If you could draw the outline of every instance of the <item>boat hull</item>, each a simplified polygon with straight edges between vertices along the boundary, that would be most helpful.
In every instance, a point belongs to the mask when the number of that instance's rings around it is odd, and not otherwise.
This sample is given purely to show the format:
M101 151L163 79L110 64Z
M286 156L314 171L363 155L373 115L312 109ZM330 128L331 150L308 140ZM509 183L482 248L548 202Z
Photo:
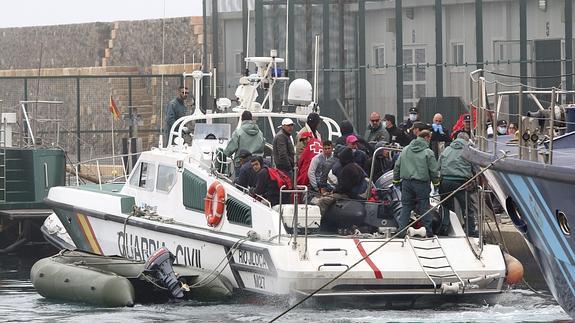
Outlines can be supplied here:
M158 248L165 246L176 256L175 264L213 270L221 270L221 274L230 280L236 289L271 295L309 294L329 283L319 296L366 296L405 295L409 296L428 295L443 296L439 286L433 286L405 239L393 239L385 246L371 255L337 280L328 283L343 271L384 243L386 239L365 239L336 236L325 237L317 236L308 238L307 253L303 248L303 238L299 238L297 248L290 243L289 236L264 241L235 235L215 230L177 223L162 223L121 214L115 215L81 208L47 199L79 249L103 255L117 255L134 260L145 260ZM499 246L485 245L483 256L479 261L470 251L461 252L461 245L468 245L465 237L442 238L442 244L448 254L458 255L450 258L453 267L463 279L492 276L478 285L459 291L466 295L500 293L505 275L505 265ZM446 274L447 270L437 269L435 274ZM431 240L422 243L435 243ZM222 269L221 263L227 264Z
M540 267L549 288L557 301L571 317L575 317L575 240L572 233L568 231L562 222L561 217L570 225L575 225L575 181L566 176L559 176L560 173L552 171L548 165L525 161L509 159L497 161L485 174L487 180L514 223L519 232L523 234ZM464 155L467 159L478 165L485 167L494 160L492 155L472 149Z

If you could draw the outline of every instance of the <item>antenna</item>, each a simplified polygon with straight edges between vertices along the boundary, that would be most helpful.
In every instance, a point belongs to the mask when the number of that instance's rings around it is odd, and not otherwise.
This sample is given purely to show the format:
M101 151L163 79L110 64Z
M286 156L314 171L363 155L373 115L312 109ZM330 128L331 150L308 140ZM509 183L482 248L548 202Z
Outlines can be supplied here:
M289 14L290 0L286 0L286 19L285 40L285 69L284 76L288 78L289 70L288 72L289 67L288 63L289 55L288 38L289 40L288 34L289 36ZM288 81L287 80L284 84L283 90L282 107L285 106L285 100L287 96L287 85Z
M160 98L160 128L159 143L159 147L163 147L163 141L164 129L163 112L162 105L164 97L164 72L162 68L161 81L161 85L160 89L161 93ZM162 51L161 64L164 65L165 55L165 18L166 4L165 0L163 2L163 7L162 30Z
M250 28L250 14L249 5L248 3L248 8L247 23L247 27L246 44L246 57L249 57L249 46L250 40L249 42ZM246 70L248 69L246 63Z
M319 41L320 35L316 33L315 37L315 41L314 70L314 80L313 99L314 109L313 107L314 113L317 109L318 99L318 76L319 72L318 68L319 58L319 51L318 53L319 45Z

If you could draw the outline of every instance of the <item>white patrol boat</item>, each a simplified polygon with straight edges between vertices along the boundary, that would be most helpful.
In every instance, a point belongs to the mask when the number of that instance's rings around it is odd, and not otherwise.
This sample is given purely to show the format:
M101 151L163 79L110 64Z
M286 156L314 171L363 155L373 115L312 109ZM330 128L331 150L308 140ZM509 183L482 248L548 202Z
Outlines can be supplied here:
M264 119L274 135L276 125L284 118L305 119L310 106L312 88L306 80L295 80L290 86L289 100L300 106L296 110L305 113L275 113L255 102L257 88L264 82L270 98L274 83L280 79L272 70L281 59L263 57L245 59L259 65L259 75L242 78L239 92L241 106L236 111L203 115L196 103L195 112L178 120L171 129L168 146L143 152L124 184L102 184L55 187L50 190L46 203L54 210L78 249L102 255L117 255L133 260L145 260L164 245L176 256L176 264L209 270L228 279L235 289L270 295L311 294L318 296L348 296L488 294L501 292L506 278L506 264L500 246L484 244L481 239L467 237L457 216L452 213L449 236L426 238L409 237L396 239L397 226L394 216L399 208L399 200L392 188L381 190L383 199L378 202L338 201L321 217L318 206L309 204L282 204L272 207L264 200L250 196L246 190L236 187L223 169L226 163L217 152L226 147L231 131L230 121L237 122L244 108L251 109L254 118ZM340 135L337 122L323 116L323 128L330 138ZM295 193L301 195L308 194L306 187L298 186ZM191 75L198 81L203 73L196 72ZM196 97L199 97L199 82L196 83ZM361 230L347 231L353 225ZM225 106L230 100L219 100Z

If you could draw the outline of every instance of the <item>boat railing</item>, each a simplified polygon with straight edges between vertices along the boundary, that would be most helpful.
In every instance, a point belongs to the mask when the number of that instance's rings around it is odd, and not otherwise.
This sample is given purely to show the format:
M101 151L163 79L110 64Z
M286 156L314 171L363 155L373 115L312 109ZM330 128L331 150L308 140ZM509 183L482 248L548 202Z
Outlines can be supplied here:
M518 119L516 132L510 142L516 145L518 150L518 159L553 164L553 155L558 152L553 149L553 143L555 138L564 134L575 131L575 122L569 120L569 116L575 113L575 105L567 104L569 97L575 94L574 90L564 90L556 87L546 88L539 88L517 83L513 84L505 83L498 80L487 80L484 75L492 72L483 69L470 72L470 89L471 93L470 110L477 109L477 114L471 113L471 123L476 125L472 137L478 150L485 152L490 152L496 155L499 150L498 146L496 126L499 120L511 121L503 117ZM517 113L504 112L502 108L506 97L517 96ZM536 112L526 111L528 97L538 109ZM487 131L490 124L493 135ZM544 104L547 100L550 104ZM508 88L512 90L504 90Z
M376 157L379 151L385 150L390 151L401 152L402 150L403 149L395 146L382 146L384 147L380 147L376 148L372 156L370 172L368 182L368 186L367 195L366 199L369 200L371 196L371 189L373 185L373 181L374 167L376 159Z
M59 114L55 109L64 103L61 101L49 101L36 100L32 101L20 101L18 105L7 107L1 106L0 111L3 137L2 139L7 147L34 147L44 145L59 146L59 142L61 130L61 121L64 120L51 117Z
M304 185L296 185L294 189L289 189L285 186L280 187L279 208L279 214L278 243L280 243L281 235L281 228L284 222L283 211L283 194L292 194L294 203L292 223L292 231L293 243L292 245L294 249L297 248L297 240L299 228L298 213L298 205L300 196L302 196L305 204L304 213L304 223L303 227L304 231L304 256L307 257L307 249L308 227L308 187Z
M123 154L96 158L76 163L67 167L68 172L75 175L75 184L78 186L87 181L97 184L99 184L100 189L102 189L102 184L109 183L127 182L130 169L139 153L129 153L127 154Z

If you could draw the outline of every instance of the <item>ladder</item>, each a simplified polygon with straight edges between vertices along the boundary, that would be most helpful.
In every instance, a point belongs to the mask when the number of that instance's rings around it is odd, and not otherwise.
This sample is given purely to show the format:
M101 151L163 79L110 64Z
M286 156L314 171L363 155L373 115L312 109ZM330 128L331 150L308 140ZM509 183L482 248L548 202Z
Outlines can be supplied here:
M437 236L429 238L420 238L405 236L413 252L416 257L421 268L434 287L434 293L437 294L440 287L442 293L459 293L461 287L461 293L465 292L465 284L459 275L455 271L451 265ZM448 283L448 285L443 284Z

